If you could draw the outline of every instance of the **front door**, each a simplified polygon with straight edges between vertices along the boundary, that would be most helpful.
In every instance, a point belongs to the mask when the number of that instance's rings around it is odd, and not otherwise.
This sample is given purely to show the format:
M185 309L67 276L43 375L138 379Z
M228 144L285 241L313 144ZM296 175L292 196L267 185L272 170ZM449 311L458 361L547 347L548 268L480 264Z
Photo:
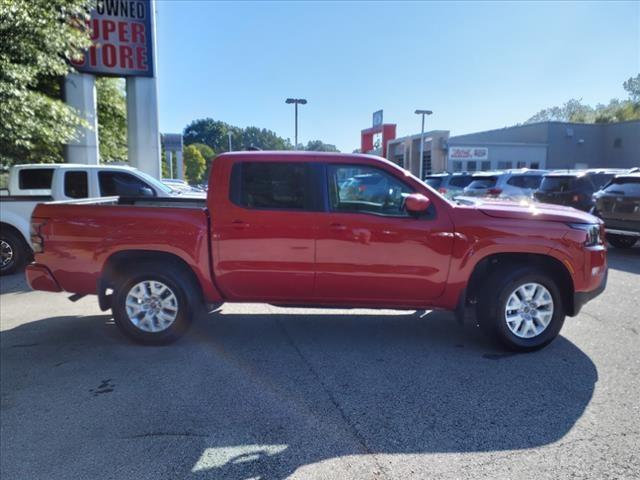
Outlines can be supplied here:
M226 208L217 211L215 220L218 251L213 252L217 284L227 298L238 301L301 301L311 299L313 295L315 242L319 212L317 205L317 197L311 176L313 164L298 162L247 161L234 164L231 175L230 202L225 201Z
M436 211L434 204L422 218L412 217L404 208L404 200L413 190L404 180L386 170L365 166L329 164L327 170L329 209L319 228L316 250L316 297L323 303L362 305L422 306L443 293L446 282L453 243L452 225L445 213Z

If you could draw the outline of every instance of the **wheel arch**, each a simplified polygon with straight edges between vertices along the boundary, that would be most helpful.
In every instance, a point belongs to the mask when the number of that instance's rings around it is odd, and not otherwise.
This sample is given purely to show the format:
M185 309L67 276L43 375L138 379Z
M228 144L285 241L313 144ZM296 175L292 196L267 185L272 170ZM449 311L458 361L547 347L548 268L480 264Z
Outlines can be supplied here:
M103 266L101 274L98 281L97 291L100 309L104 311L110 308L112 295L108 290L114 288L136 265L148 263L162 264L175 267L187 275L196 290L196 295L201 302L204 302L204 295L201 284L196 274L189 264L179 256L175 254L162 251L146 250L123 250L111 254L106 260Z
M550 255L531 253L495 253L485 257L476 263L469 279L466 291L466 303L476 304L484 280L493 268L503 268L506 264L514 268L522 266L534 266L549 272L555 281L561 293L563 306L567 315L575 316L574 293L574 283L570 271L560 260Z

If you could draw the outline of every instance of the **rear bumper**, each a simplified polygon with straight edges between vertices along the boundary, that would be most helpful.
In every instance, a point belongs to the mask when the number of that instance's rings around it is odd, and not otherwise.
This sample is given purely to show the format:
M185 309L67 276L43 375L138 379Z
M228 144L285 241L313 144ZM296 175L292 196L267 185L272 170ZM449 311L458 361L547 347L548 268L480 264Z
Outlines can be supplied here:
M46 266L35 263L32 263L25 268L26 279L30 287L34 290L38 290L54 292L61 292L62 289L51 272Z
M582 307L587 303L594 298L598 296L605 290L608 278L608 269L606 269L601 281L599 285L593 290L585 292L574 292L574 302L573 315L570 316L578 315Z

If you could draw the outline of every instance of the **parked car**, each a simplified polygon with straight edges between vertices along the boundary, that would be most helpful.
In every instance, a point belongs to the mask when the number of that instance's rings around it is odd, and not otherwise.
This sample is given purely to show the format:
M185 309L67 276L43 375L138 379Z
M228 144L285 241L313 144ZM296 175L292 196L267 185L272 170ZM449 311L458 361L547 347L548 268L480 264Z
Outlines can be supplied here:
M592 206L592 195L597 189L592 180L593 175L585 171L557 171L546 174L543 178L539 188L534 193L534 198L541 202L561 205L573 207L580 210L589 211Z
M171 198L115 198L38 204L31 218L36 261L26 268L28 284L36 290L71 292L78 295L96 294L101 310L111 308L117 325L131 338L144 343L166 343L178 339L201 309L225 302L264 302L278 305L452 310L461 322L467 308L474 308L478 322L495 338L514 350L533 350L548 344L558 335L566 315L575 316L583 305L606 287L607 267L601 220L587 213L556 206L531 206L486 200L451 202L396 165L375 156L308 152L236 152L219 155L213 163L207 200ZM342 194L339 180L355 167L361 175L384 177L388 196L381 198L371 189L356 199Z
M204 194L205 190L196 186L192 186L184 180L179 179L175 179L163 178L161 181L170 188L177 194L187 193L188 194Z
M509 170L502 172L479 172L473 175L472 180L463 191L463 195L468 196L484 196L516 200L532 198L533 193L539 186L543 176L547 172L543 170L519 169L517 170Z
M632 248L640 238L640 172L616 176L601 190L594 194L594 206L591 213L601 218L604 222L607 241L616 248Z
M453 173L444 173L428 175L425 178L425 183L435 189L442 194L449 198L453 198L456 194L461 194L466 186L472 181L472 174L467 172L455 172Z
M340 192L342 200L359 200L365 198L371 199L375 201L379 201L387 196L388 184L386 177L375 173L367 173L353 176L343 183Z
M44 164L14 165L10 170L8 188L0 193L0 275L12 273L23 266L31 256L31 249L29 226L31 214L38 203L54 200L82 199L117 195L159 197L164 198L173 196L176 192L152 177L136 169L122 165Z

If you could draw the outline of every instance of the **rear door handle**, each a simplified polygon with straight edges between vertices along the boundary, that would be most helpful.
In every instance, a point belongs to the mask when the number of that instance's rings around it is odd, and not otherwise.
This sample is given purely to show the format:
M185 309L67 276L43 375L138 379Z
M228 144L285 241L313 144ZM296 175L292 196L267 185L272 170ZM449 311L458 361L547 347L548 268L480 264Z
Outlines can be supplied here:
M247 228L250 225L245 222L241 220L234 220L232 223L233 228L240 230Z
M329 226L332 231L339 232L346 231L347 227L346 225L337 223L333 223Z

